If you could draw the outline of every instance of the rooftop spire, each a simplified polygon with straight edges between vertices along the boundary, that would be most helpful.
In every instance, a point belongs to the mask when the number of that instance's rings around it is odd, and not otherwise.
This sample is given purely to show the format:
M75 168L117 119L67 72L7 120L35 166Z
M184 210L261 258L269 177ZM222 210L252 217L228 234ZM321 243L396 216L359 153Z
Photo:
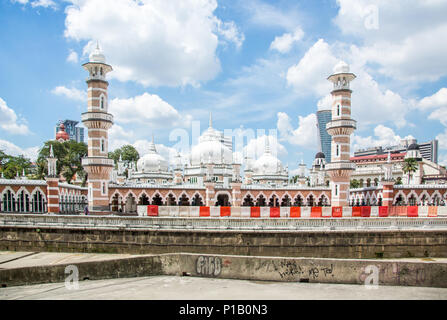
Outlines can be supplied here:
M212 128L212 113L210 110L209 115L209 127Z
M50 158L54 158L53 145L50 145Z

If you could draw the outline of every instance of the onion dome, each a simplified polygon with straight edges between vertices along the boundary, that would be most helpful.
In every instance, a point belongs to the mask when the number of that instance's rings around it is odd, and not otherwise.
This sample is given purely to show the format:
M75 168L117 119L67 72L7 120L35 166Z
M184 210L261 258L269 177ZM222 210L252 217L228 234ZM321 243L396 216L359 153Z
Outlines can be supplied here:
M333 69L333 73L335 74L348 73L350 72L350 68L348 64L346 62L342 61L340 61Z
M264 154L254 162L253 167L253 171L255 175L272 175L281 174L284 170L283 166L280 160L271 154L268 142L268 137L266 137L266 146Z
M65 130L65 125L62 123L61 122L59 129L59 130L56 135L56 140L59 141L65 141L69 140L69 136L67 132Z
M409 151L412 150L420 150L419 145L415 143L414 143L410 145L407 150Z
M319 152L315 155L315 159L325 159L325 154L323 152Z
M99 47L99 43L97 41L97 46L89 56L89 62L98 63L105 63L105 57L103 53Z
M196 166L202 164L232 164L233 160L233 155L231 150L221 142L222 138L222 134L218 131L212 128L212 120L210 114L210 120L209 127L199 138L199 143L192 148L191 155L191 165Z
M167 172L169 166L167 160L157 152L154 142L152 141L149 146L148 153L139 159L137 163L137 171L141 173L156 172Z

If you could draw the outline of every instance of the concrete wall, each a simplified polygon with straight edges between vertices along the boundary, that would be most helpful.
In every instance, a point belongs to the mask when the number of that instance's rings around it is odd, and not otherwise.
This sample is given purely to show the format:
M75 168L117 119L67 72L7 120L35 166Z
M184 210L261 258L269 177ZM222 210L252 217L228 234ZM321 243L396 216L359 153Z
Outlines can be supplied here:
M0 226L0 250L72 252L113 253L176 253L180 252L260 256L305 257L338 258L381 258L420 257L447 257L447 231L422 230L418 231L284 231L241 231L227 230L223 231L175 230L155 230L99 229L80 227L48 227Z
M156 256L145 256L95 262L86 262L75 264L79 271L79 280L87 280L162 275L187 275L203 277L256 280L264 280L298 282L358 284L365 284L365 280L377 270L378 285L392 285L442 287L447 287L447 263L435 262L413 262L403 261L322 259L258 257L222 255L186 254L167 254ZM5 286L27 285L31 284L53 282L64 282L68 275L64 272L67 265L54 265L0 270L0 285Z

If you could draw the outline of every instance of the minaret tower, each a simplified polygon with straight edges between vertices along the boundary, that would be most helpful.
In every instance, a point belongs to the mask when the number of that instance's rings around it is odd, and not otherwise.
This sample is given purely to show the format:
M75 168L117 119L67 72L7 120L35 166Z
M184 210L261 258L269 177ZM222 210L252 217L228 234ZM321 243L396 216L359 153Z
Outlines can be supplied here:
M89 75L86 81L88 86L88 111L82 114L82 122L88 130L88 157L82 160L82 164L88 174L88 193L89 209L91 213L103 214L109 212L108 184L110 180L110 174L114 166L114 160L108 158L108 131L113 124L113 116L108 113L108 83L106 80L106 74L112 70L112 67L105 62L105 57L97 44L96 49L89 55L89 61L82 66L88 71Z
M356 78L354 74L350 72L349 67L345 62L341 61L334 67L334 73L327 79L333 83L332 98L332 121L328 122L326 126L328 134L332 136L331 145L331 162L326 165L326 169L331 180L332 198L332 206L347 206L349 195L350 177L356 165L350 161L350 136L356 128L356 121L351 118L351 97L350 82Z

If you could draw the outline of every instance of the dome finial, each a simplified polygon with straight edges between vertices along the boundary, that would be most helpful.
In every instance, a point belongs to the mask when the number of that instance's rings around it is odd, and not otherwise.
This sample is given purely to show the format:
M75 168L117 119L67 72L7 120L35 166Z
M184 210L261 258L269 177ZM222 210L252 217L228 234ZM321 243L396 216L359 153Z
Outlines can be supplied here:
M212 128L212 113L210 110L209 115L209 127Z

